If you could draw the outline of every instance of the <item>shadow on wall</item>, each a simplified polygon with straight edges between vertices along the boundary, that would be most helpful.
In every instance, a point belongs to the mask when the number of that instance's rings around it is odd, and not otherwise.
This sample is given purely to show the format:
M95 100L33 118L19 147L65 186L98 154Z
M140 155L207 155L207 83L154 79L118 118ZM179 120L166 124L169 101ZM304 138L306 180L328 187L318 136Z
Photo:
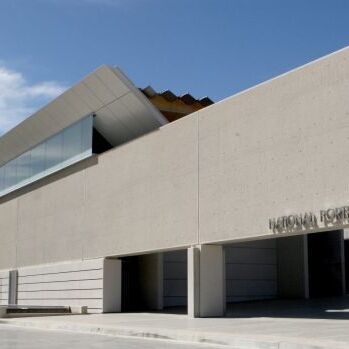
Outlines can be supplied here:
M228 305L226 317L233 318L247 318L260 317L283 318L298 318L321 319L326 319L349 320L349 296L344 296L342 297L322 298L303 300L284 300L258 301L230 304Z

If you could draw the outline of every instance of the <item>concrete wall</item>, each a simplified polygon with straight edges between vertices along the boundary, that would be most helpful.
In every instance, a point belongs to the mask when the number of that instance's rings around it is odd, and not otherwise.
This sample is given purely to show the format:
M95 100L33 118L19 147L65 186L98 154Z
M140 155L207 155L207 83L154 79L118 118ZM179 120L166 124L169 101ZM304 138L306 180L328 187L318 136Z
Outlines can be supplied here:
M0 234L1 238L0 243L0 269L15 269L17 264L16 255L16 247L17 243L16 239L17 231L17 217L18 213L17 200L13 200L5 203L0 204ZM33 254L31 257L31 264L35 263L35 257Z
M43 186L32 186L33 190L21 191L9 201L2 200L0 206L0 229L1 235L0 268L4 269L69 260L142 253L153 250L178 249L201 243L229 242L274 235L268 228L268 218L293 213L299 213L348 204L349 190L347 183L349 164L347 160L349 116L349 48L227 99L99 156L96 164L66 176L64 171L53 181L43 181Z
M349 48L331 55L220 102L199 112L199 189L200 225L199 238L201 243L206 243L271 235L268 225L269 218L311 211L316 213L323 209L349 205L349 188L348 184L349 162L346 157L349 146Z
M2 237L0 251L0 269L10 268L70 260L110 256L191 244L197 241L197 231L198 211L197 206L198 190L197 123L196 118L186 118L151 134L108 152L98 157L98 163L75 172L68 170L64 171L51 182L47 180L43 186L33 186L34 190L26 192L0 204L0 229ZM65 171L70 174L64 177Z
M226 272L226 292L227 302L233 302L262 299L269 299L277 297L277 259L276 242L274 238L266 240L226 245L225 248Z
M103 259L94 259L81 262L76 262L60 263L42 266L20 268L18 271L18 304L20 305L83 306L88 306L88 311L92 313L98 313L103 311Z
M104 313L111 312L120 312L122 305L122 264L121 260L117 259L104 259L103 266L103 298L102 309Z
M9 272L5 270L6 271L0 271L0 305L4 305L8 304L8 296L9 278Z

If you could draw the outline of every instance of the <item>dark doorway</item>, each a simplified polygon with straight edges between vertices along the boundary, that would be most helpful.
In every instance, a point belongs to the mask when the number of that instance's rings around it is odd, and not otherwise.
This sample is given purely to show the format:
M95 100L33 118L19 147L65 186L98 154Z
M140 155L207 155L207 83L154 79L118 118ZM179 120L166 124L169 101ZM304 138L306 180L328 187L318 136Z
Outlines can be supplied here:
M139 260L138 256L134 256L130 257L126 257L122 258L122 301L121 308L122 312L126 312L139 311L141 307L142 301L140 295L140 279Z
M344 240L345 259L345 271L346 289L346 293L349 294L349 240Z
M151 253L142 255L125 257L121 258L122 262L122 281L121 308L122 312L149 311L155 311L162 310L163 306L163 264L162 253Z
M309 293L310 297L326 297L343 295L343 278L342 255L342 249L343 231L339 230L312 234L308 235L309 280Z

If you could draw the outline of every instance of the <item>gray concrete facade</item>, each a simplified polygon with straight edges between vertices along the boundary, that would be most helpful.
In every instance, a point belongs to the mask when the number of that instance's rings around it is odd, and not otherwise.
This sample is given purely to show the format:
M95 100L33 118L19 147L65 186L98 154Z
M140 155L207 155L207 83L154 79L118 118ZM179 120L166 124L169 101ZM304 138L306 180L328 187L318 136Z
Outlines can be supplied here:
M268 218L283 215L346 205L348 201L347 175L349 166L346 156L349 140L347 136L349 105L347 94L349 86L349 48L338 52L234 96L99 156L96 164L0 204L0 228L2 235L0 268L4 269L22 266L76 259L132 254L154 250L185 247L195 244L224 242L264 237L274 234L268 228Z
M204 246L295 235L348 227L348 221L326 225L322 222L314 229L301 229L278 233L269 229L270 218L345 206L349 204L349 189L348 184L349 162L347 157L349 118L349 48L337 52L238 94L106 152L71 169L67 169L52 177L2 199L0 203L0 271L60 262L142 254ZM299 285L300 291L304 293L304 285Z

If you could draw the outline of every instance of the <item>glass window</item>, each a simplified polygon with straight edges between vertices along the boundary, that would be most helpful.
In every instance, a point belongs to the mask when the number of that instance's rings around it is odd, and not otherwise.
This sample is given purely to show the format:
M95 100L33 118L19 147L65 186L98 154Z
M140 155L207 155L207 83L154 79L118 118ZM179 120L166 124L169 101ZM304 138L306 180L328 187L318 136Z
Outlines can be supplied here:
M0 194L4 189L4 167L0 167Z
M5 187L8 188L9 188L15 185L17 181L16 180L16 159L9 162L9 163L5 165Z
M63 138L61 133L60 133L51 138L46 142L45 155L45 169L48 170L58 165L62 160L62 150Z
M31 167L32 175L34 176L38 174L43 172L45 169L45 143L42 143L34 148L30 151L31 155Z
M92 153L93 117L89 116L48 139L15 159L0 167L0 196L4 195L12 191L54 172L66 167L91 155Z
M63 131L63 148L64 160L70 159L81 153L82 145L81 147L82 141L82 130L81 125L80 123L72 126L68 128Z
M28 176L27 177L24 170L25 168L25 158L26 154L27 153L23 154L19 157L17 159L17 165L16 182L18 183L26 179Z
M82 128L82 147L81 152L83 153L92 149L92 137L91 130L93 130L93 118L91 117L89 118L85 118L82 122L81 124Z
M18 166L16 170L21 172L21 174L22 178L25 180L31 177L32 175L31 151L29 151L22 155L21 169L20 170Z

